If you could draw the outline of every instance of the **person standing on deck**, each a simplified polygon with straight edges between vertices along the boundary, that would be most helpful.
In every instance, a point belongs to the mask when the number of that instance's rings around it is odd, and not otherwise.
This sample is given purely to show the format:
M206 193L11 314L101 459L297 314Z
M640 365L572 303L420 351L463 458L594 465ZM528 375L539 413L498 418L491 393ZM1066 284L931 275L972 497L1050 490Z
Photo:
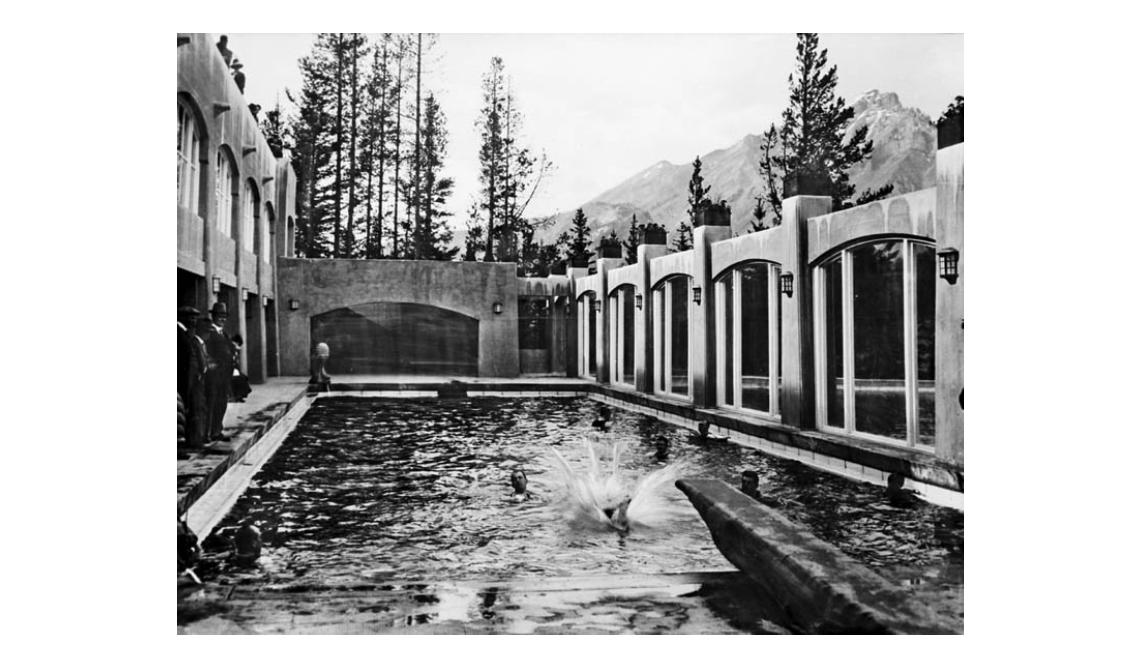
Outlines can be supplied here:
M223 421L228 402L234 365L234 349L232 341L224 332L224 326L228 318L228 311L224 302L215 302L211 310L211 321L203 330L203 338L209 359L206 384L209 419L207 442L220 441L226 442L231 439L222 432Z
M208 360L202 340L197 336L195 330L200 317L200 311L191 307L178 308L178 368L177 372L178 392L182 399L186 412L186 447L197 448L204 444L207 431L207 408L205 386L205 376Z

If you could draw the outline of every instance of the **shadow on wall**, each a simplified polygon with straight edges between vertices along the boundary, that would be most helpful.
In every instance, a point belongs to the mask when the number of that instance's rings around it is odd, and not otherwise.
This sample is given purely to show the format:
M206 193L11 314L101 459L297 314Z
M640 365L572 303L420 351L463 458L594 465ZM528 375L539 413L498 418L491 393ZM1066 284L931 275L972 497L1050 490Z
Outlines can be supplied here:
M332 351L326 370L333 375L376 374L408 374L437 375L446 374L478 376L479 320L450 310L424 304L372 302L334 310L312 317L310 321L311 342L326 342Z

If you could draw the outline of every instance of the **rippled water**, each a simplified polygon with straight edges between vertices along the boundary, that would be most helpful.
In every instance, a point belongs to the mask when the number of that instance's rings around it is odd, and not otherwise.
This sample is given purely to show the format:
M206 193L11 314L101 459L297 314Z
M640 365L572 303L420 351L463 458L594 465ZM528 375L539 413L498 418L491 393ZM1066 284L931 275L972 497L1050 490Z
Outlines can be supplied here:
M914 508L897 510L884 502L881 488L853 482L733 445L702 445L691 432L642 415L616 410L611 431L601 432L591 427L599 404L591 400L540 398L436 400L321 398L310 409L205 545L207 554L199 573L215 581L253 583L339 583L396 579L477 580L681 572L734 569L715 548L705 526L682 493L670 484L658 484L649 505L654 518L623 534L604 521L567 521L563 490L566 477L552 452L557 451L571 470L588 470L590 439L607 466L615 446L621 450L620 476L631 489L652 474L667 478L666 466L684 466L687 475L716 477L737 485L742 469L759 470L762 491L787 502L784 513L866 563L878 567L905 566L904 578L952 571L961 560L961 513L920 503ZM249 516L262 527L263 557L250 569L226 563L224 535ZM511 491L510 475L519 468L529 477L528 495L519 497ZM657 461L651 441L660 434L670 442L669 460Z

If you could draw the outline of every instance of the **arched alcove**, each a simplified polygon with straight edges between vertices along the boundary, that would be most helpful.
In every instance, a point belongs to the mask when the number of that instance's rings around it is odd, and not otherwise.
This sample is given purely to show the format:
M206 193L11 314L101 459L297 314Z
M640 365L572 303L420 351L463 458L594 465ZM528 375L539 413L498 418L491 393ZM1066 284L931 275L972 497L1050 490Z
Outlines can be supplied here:
M317 315L309 319L312 345L323 342L329 345L331 353L326 370L332 375L389 374L478 376L479 323L477 319L444 308L416 303L371 302L340 308Z

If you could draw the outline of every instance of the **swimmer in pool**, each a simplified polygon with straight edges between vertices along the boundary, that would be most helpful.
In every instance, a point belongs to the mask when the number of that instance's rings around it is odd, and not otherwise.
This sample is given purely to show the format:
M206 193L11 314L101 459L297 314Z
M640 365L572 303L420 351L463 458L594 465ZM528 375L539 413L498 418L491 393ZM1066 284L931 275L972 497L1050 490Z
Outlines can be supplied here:
M599 409L599 416L591 423L592 427L605 431L609 431L610 423L612 419L612 409L608 406L603 404Z
M524 471L520 469L516 469L511 474L510 481L515 494L520 495L526 494L528 481L527 477Z
M655 459L660 462L667 461L669 454L669 444L667 439L663 436L658 436L654 439L655 453Z
M628 509L631 499L626 498L613 507L609 508L603 508L603 512L610 523L618 532L624 534L629 532L630 528L630 523L627 515Z
M709 434L710 426L709 422L705 421L698 422L698 431L701 442L705 444L712 443L724 443L728 441L728 438L723 436L714 436Z

